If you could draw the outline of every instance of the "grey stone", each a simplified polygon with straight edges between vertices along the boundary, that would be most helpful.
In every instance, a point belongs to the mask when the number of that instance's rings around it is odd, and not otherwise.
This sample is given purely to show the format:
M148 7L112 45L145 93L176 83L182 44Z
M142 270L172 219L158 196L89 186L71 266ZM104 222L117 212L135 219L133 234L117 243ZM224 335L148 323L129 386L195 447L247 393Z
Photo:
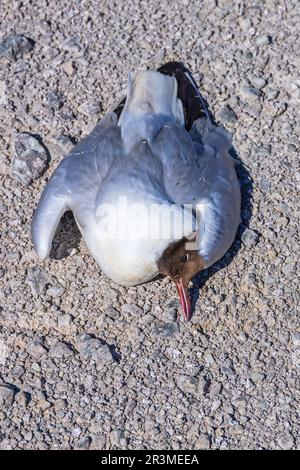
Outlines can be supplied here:
M261 77L253 77L251 80L252 85L256 88L260 90L261 89L265 87L267 82L265 78Z
M117 310L112 307L111 307L107 309L106 309L104 313L110 318L113 318L111 319L115 320L119 319L120 315L120 314Z
M50 153L51 161L59 160L65 156L71 151L74 146L73 142L69 136L62 134L58 134L60 135L55 135L49 136L45 142ZM64 253L61 255L57 254L58 259L66 254ZM64 251L62 249L61 249L59 250ZM58 247L57 251L59 251Z
M198 390L199 383L199 379L197 377L184 375L180 375L175 378L177 386L185 393L188 394L196 394Z
M162 319L167 323L176 321L177 317L177 312L178 312L177 308L170 308L172 309L165 310L162 315Z
M58 358L60 359L72 356L74 353L72 349L67 343L60 341L59 341L53 345L50 350L50 353L51 357Z
M218 113L218 118L220 122L222 122L235 123L237 120L238 119L236 114L229 106L225 106L221 108Z
M88 436L86 437L84 437L79 440L75 442L74 447L75 450L88 450L90 446L91 442L91 438Z
M137 317L142 315L143 313L142 309L136 305L132 304L124 304L122 307L122 312L124 313L128 313L133 316L135 316Z
M47 351L47 350L42 343L38 340L34 340L33 342L29 344L28 349L27 349L29 354L35 358L39 358L48 352Z
M248 248L254 247L258 242L259 237L257 233L253 230L249 229L245 229L242 234L241 239L244 245Z
M199 376L198 389L199 393L201 393L201 395L206 395L208 392L209 391L211 382L210 381L206 376L201 376L200 378Z
M169 337L173 336L179 332L177 324L171 323L162 323L154 327L153 332L155 336L165 337Z
M261 36L256 40L256 44L259 46L265 46L271 43L272 41L272 40L271 36L267 35L263 35Z
M197 440L195 445L195 449L198 450L206 449L210 449L211 445L211 442L210 437L206 434L202 434Z
M246 332L240 331L238 335L238 339L243 343L245 343L247 340L247 335L244 333Z
M65 290L61 285L54 285L56 286L52 286L47 289L46 294L52 297L60 297L64 294Z
M261 179L259 183L259 188L262 190L260 191L266 192L270 191L271 187L271 183L268 178L264 178L262 179Z
M226 377L230 378L235 376L235 369L234 371L233 367L229 366L230 367L221 367L220 370L225 376L226 374Z
M287 151L290 152L296 152L297 150L297 149L296 145L292 144L288 144L287 147Z
M258 89L254 87L247 86L243 86L241 89L241 95L247 99L253 100L257 100L259 99L261 95L261 91Z
M91 336L86 334L82 334L77 336L76 340L76 344L78 351L83 359L88 360L92 360L96 362L99 367L111 364L114 362L114 358L109 348L106 344L102 344L102 343L99 339L91 337Z
M14 152L12 160L12 173L13 177L25 186L27 186L33 181L39 178L46 171L48 164L48 155L46 150L35 137L27 133L21 133L16 136L14 143Z
M29 284L31 288L32 292L34 296L39 296L44 294L46 286L47 280L47 274L44 269L43 269L38 266L34 266L27 269L27 281Z
M278 97L279 93L279 91L275 89L269 89L266 93L266 98L267 96L268 100L274 100Z
M15 61L23 57L24 54L31 52L34 47L34 41L31 39L21 35L15 34L17 35L12 35L8 36L1 41L0 46L0 57L4 57L11 61Z
M36 407L43 411L44 411L50 408L51 407L51 403L47 400L43 398L39 399L36 403Z
M81 105L80 106L78 110L89 118L92 116L96 116L95 115L100 117L101 111L101 105L98 101L94 100L96 101L89 101L85 102Z
M67 135L61 134L60 136L59 134L56 138L57 143L62 147L66 154L67 153L74 147L74 145L71 138Z
M64 409L67 405L67 401L64 399L59 399L55 401L54 405L55 409L59 410Z
M292 434L288 431L285 432L279 435L278 440L278 446L284 450L290 450L294 448L295 440Z
M13 388L8 386L2 385L0 385L0 407L8 407L12 405L14 401L14 399L16 392Z
M31 441L33 437L33 435L32 431L27 431L29 432L25 432L23 435L23 436L26 441Z
M72 322L72 316L68 314L64 314L59 316L57 322L59 327L62 328L69 328Z
M300 332L296 332L292 334L292 340L295 345L298 346L300 345Z
M163 306L166 309L178 309L179 305L179 303L177 299L173 298L166 300Z
M18 365L14 367L10 373L15 379L18 379L24 375L25 371L24 367Z
M53 91L49 91L46 95L45 100L45 104L54 110L59 110L63 105L63 99L62 95L58 92Z
M92 439L91 448L97 450L105 450L106 444L105 436L103 435L98 434L94 434L90 436Z
M21 256L22 255L18 252L8 252L6 256L7 259L12 262L16 262L20 260Z
M271 146L269 145L255 145L254 148L254 152L258 154L258 155L262 157L266 157L270 156L271 152Z
M110 438L111 445L119 448L120 446L121 448L121 440L123 436L123 434L122 430L118 429L114 429L116 430L111 431L109 438Z

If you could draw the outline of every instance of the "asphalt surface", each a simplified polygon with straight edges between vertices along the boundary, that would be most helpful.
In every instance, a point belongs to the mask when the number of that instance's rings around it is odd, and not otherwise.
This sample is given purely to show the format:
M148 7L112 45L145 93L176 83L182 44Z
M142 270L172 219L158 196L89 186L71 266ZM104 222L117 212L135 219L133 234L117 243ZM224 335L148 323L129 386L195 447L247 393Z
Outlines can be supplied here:
M0 448L5 449L202 449L295 449L300 447L299 416L299 376L300 344L298 263L299 247L299 98L299 25L300 3L296 1L130 1L126 2L68 1L2 1L0 12L0 407ZM51 258L42 263L37 260L30 239L30 221L42 189L60 160L123 95L129 71L157 67L168 60L182 60L192 72L215 120L232 133L236 155L245 165L239 169L243 198L242 224L232 248L220 262L194 280L192 293L195 309L193 320L185 324L180 315L175 289L167 279L159 279L135 288L125 288L112 283L101 271L89 254L70 215L66 216L54 243ZM24 153L29 152L31 164L24 180L20 166ZM23 138L24 131L33 135L39 141Z

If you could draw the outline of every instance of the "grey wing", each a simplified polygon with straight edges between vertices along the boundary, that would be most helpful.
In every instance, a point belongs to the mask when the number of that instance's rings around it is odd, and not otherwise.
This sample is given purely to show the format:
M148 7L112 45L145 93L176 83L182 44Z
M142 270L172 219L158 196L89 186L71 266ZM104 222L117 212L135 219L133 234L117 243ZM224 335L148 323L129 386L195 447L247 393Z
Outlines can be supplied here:
M60 220L65 211L72 210L78 224L81 229L88 223L88 219L93 215L93 203L96 194L111 165L113 160L118 153L118 148L120 137L120 133L116 123L116 116L112 113L100 121L91 134L81 141L60 163L50 179L43 192L33 217L31 227L31 234L34 247L40 259L46 259L51 249L52 240Z
M60 219L69 206L70 201L64 189L63 184L65 180L65 171L62 165L60 165L51 178L43 192L33 217L31 225L31 236L34 248L39 258L43 260L47 257L50 251L53 237Z
M230 136L224 129L214 126L206 120L200 119L195 122L190 134L184 129L174 125L166 125L157 137L155 152L160 155L163 164L165 189L170 198L179 205L188 204L193 206L197 213L199 225L199 231L198 249L207 266L211 265L217 260L222 257L233 242L240 220L240 190L234 165L234 160L229 156L229 151L232 147Z

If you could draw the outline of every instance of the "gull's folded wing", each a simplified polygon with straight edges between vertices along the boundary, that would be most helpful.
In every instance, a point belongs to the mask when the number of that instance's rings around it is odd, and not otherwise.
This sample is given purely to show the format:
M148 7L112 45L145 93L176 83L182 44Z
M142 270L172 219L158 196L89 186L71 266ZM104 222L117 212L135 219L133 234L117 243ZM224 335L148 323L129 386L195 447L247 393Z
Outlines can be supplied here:
M39 258L43 260L47 257L51 249L52 240L59 222L63 214L69 207L70 199L65 188L65 168L61 164L51 178L43 192L32 220L31 231L32 241L36 252Z
M48 256L51 249L52 240L59 222L65 211L72 210L81 229L85 226L94 209L93 205L98 190L109 169L114 158L120 154L120 131L117 125L117 116L113 113L103 118L90 135L83 139L59 165L46 186L43 192L33 217L31 227L32 241L37 254L42 261Z
M172 124L166 125L158 135L153 145L153 151L160 159L163 165L164 184L166 192L173 201L181 205L187 204L192 205L197 212L198 216L200 238L198 248L201 255L208 266L212 264L224 254L233 242L240 220L240 190L234 166L234 161L228 152L232 147L230 136L224 129L212 125L208 120L199 119L194 125L190 133L176 125Z

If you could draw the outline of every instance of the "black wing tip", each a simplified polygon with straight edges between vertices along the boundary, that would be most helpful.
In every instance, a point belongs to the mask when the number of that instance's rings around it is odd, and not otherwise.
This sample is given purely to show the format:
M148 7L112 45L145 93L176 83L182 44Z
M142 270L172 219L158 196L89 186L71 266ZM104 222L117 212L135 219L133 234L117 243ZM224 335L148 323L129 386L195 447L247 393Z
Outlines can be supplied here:
M126 101L126 97L125 96L122 100L116 107L113 111L117 116L118 120L119 119L125 105Z
M170 75L174 75L177 71L181 70L182 72L186 72L190 73L188 69L186 67L183 62L177 61L170 61L160 66L157 70L158 72Z
M187 130L190 130L195 120L201 118L209 118L208 110L206 106L205 101L201 95L197 85L190 70L185 66L183 62L177 61L171 61L164 64L157 69L158 72L169 75L174 76L178 83L178 96L181 100L183 105L185 118L185 126Z

